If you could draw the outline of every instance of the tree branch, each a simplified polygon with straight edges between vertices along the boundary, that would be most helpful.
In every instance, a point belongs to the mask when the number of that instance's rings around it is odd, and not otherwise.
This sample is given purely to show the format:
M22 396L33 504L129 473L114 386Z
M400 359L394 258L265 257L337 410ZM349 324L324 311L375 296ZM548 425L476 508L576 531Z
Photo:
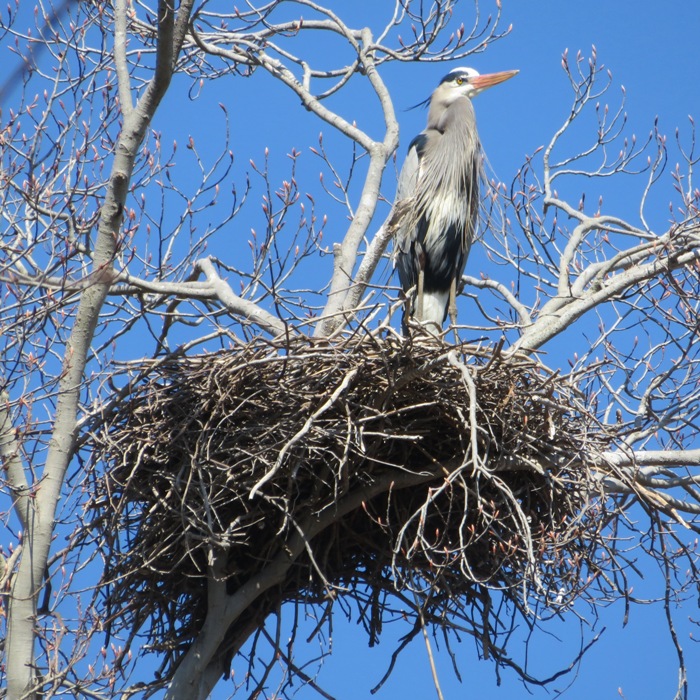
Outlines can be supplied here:
M42 475L37 485L31 517L27 517L23 551L13 584L7 624L8 629L6 654L8 674L8 693L10 699L34 696L35 674L34 648L37 602L46 568L57 508L66 472L74 451L81 388L88 356L101 310L116 275L113 267L128 189L137 154L149 124L171 80L173 63L172 27L174 19L172 7L165 0L161 0L159 7L159 36L163 43L158 44L156 72L134 110L124 117L124 125L117 141L111 175L102 207L94 252L92 284L82 291L74 323L65 347L51 439ZM189 13L193 0L184 0L180 11ZM119 5L117 10L126 11L125 6Z
M242 298L235 294L229 285L218 275L210 258L202 258L195 263L195 267L204 274L218 300L232 313L242 317L252 322L260 328L274 336L284 335L290 331L290 327L281 320L250 301Z
M8 482L12 491L14 509L18 517L21 526L24 531L28 529L31 516L32 501L30 491L30 487L26 479L21 457L19 445L15 438L10 409L10 398L7 392L2 391L0 395L0 460Z
M378 481L373 484L348 495L324 511L311 517L292 533L287 544L277 556L259 573L226 598L222 606L217 606L215 617L208 614L198 638L182 659L165 696L165 700L188 700L200 696L200 686L203 672L216 656L229 628L255 600L273 586L283 581L287 573L296 560L305 550L308 542L340 518L383 492L414 486L436 478L430 469L442 469L442 465L433 465L424 472L401 472ZM240 639L236 647L241 646L246 639Z

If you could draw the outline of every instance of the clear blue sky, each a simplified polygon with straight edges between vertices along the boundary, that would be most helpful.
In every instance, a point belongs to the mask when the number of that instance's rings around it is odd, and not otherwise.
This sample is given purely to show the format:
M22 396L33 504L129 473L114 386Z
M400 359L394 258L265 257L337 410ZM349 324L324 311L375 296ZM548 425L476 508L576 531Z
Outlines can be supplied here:
M613 72L613 85L607 99L617 106L621 84L626 88L630 132L646 137L658 115L661 130L673 138L676 126L689 135L688 114L700 120L700 1L674 0L666 2L611 0L503 0L503 26L514 25L510 35L465 63L483 72L520 68L520 76L478 97L476 105L480 136L496 176L509 183L526 156L548 141L570 109L570 88L560 65L561 53L568 48L570 57L596 46L599 60ZM231 146L236 158L234 173L241 186L251 158L262 163L264 147L269 147L272 171L283 177L287 166L286 154L294 148L302 152L299 177L302 190L317 187L320 163L309 151L321 130L329 131L299 107L298 100L282 86L257 74L253 80L225 79L204 86L203 100L212 108L203 119L202 102L183 103L184 87L175 83L152 127L183 145L191 133L203 154L215 153L220 142L212 137L221 121L215 103L224 102L232 118ZM602 612L595 629L607 628L600 641L588 652L577 672L553 684L549 691L532 688L532 698L544 698L572 683L563 697L574 700L619 698L618 687L626 700L671 699L676 686L676 662L660 606L633 609L627 626L623 628L623 607L615 604ZM366 636L354 623L344 624L339 615L334 626L333 657L325 662L317 682L340 700L370 698L370 690L384 674L395 640L408 630L400 624L387 626L380 646L368 650ZM504 671L502 686L498 688L491 663L477 660L474 645L467 640L456 649L463 682L456 681L447 657L439 654L440 680L446 700L511 700L529 695L514 675ZM382 73L392 92L402 128L399 166L410 138L424 127L425 111L402 111L428 96L443 74L455 65L391 65ZM426 699L435 697L423 641L419 637L400 658L392 676L376 698ZM528 652L532 671L547 675L566 665L577 650L580 629L572 616L563 623L553 623L534 638ZM694 628L683 621L699 617L696 601L690 600L676 616L690 674L692 697L700 697L700 650L688 635ZM633 177L610 189L607 213L634 219L642 184ZM394 3L380 0L336 0L330 4L342 17L373 17ZM352 89L338 95L334 108L372 128L375 108L365 110ZM327 226L329 244L343 227L342 211ZM647 570L647 593L661 592L657 575ZM463 12L465 24L472 24L472 5L465 1L457 12ZM214 698L228 697L232 686L223 682L215 692ZM242 230L256 225L255 215L235 222ZM330 260L319 263L319 280L327 278ZM392 199L395 184L390 177L384 184L385 196ZM318 697L314 691L301 688L298 697L304 700ZM229 242L223 241L215 252L224 259ZM187 151L180 147L177 158L186 164ZM516 661L523 663L516 644L512 650ZM305 656L299 645L297 663ZM487 13L490 6L484 1L481 12ZM666 211L659 213L659 222L665 221Z

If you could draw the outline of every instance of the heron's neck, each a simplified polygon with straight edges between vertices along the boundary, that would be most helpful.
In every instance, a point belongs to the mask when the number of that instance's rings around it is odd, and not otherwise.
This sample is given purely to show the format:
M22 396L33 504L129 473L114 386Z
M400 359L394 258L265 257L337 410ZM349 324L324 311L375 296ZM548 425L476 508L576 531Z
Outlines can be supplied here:
M448 104L441 102L431 102L428 115L427 129L434 129L443 133L451 127L455 126L463 128L471 128L476 129L476 123L474 111L472 103L470 99L466 97L460 97Z

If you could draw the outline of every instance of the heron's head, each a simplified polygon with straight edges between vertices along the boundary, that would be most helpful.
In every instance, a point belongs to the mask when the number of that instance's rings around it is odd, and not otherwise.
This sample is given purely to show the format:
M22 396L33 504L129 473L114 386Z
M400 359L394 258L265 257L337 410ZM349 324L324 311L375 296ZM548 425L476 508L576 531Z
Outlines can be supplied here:
M472 98L484 90L494 85L501 83L517 74L519 70L513 70L481 75L474 68L464 67L459 67L453 69L443 78L433 94L432 99L447 107L460 97Z

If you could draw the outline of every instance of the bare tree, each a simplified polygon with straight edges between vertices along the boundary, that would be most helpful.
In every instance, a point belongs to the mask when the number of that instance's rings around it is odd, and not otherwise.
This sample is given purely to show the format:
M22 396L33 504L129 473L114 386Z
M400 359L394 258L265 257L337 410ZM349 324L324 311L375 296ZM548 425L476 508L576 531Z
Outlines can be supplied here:
M591 575L605 594L626 597L625 569L616 558L614 530L632 507L647 513L648 530L635 533L666 577L666 603L697 577L693 553L682 533L698 531L698 402L699 194L692 181L695 138L676 140L680 166L668 175L676 190L668 226L661 232L648 222L656 187L665 180L668 143L656 130L644 144L626 136L624 110L598 106L609 86L594 56L562 63L575 97L569 115L546 148L528 160L509 189L494 182L484 201L484 248L512 285L487 277L466 277L464 292L480 314L479 372L442 340L437 352L402 342L391 328L398 295L372 282L392 236L380 206L394 186L383 181L398 145L398 122L381 70L388 62L442 62L466 57L501 37L499 2L488 17L477 2L460 7L472 27L455 22L457 3L396 1L367 26L353 27L331 10L308 0L263 3L232 10L228 3L161 0L154 6L117 0L112 4L37 5L32 33L17 5L2 21L3 44L17 47L18 69L3 87L0 131L2 198L2 397L0 427L4 491L15 544L3 555L0 580L7 605L4 670L9 698L154 694L165 687L168 698L206 697L247 641L267 642L275 653L251 690L260 692L277 658L283 658L288 679L314 683L265 625L297 591L328 612L352 576L345 567L330 581L331 560L319 555L338 543L343 519L359 513L391 541L368 588L353 588L357 605L371 611L370 638L378 635L391 590L416 622L413 635L441 622L438 612L454 610L454 629L469 629L487 655L536 683L495 641L497 611L484 590L527 580L527 590L507 614L530 616L529 600L560 610L592 588L583 571L603 549L616 563ZM231 546L264 519L256 505L245 522L233 519L193 557L203 609L177 613L197 621L197 634L180 642L170 614L115 605L138 588L118 566L122 546L130 514L127 491L137 487L133 471L168 439L149 443L145 431L127 432L145 400L140 387L159 392L186 366L194 401L230 393L196 355L217 348L244 352L233 364L265 367L249 401L266 385L274 398L278 361L304 356L301 346L312 348L304 366L323 368L317 402L299 406L299 420L235 486L240 499L269 505L280 516L277 543L246 577L229 569ZM332 178L321 203L297 182L298 152L290 153L290 173L277 186L266 162L232 187L233 158L228 139L228 109L222 106L222 146L214 159L200 155L194 137L184 148L194 167L186 179L159 130L160 105L167 93L195 96L209 80L264 80L296 94L302 107L351 147L350 163L342 167L324 137L312 148ZM455 453L400 472L396 451L384 455L393 471L373 473L361 484L347 467L370 439L381 442L407 407L384 408L374 434L347 409L336 469L317 482L334 493L333 508L321 499L302 519L272 486L298 472L291 459L296 449L323 450L312 438L319 422L338 412L364 372L377 372L374 391L395 354L431 373L429 387L457 382L469 398ZM567 524L556 536L582 544L581 562L545 575L522 498L492 475L490 456L480 452L479 415L495 421L504 404L482 407L476 399L481 380L503 389L504 402L526 380L542 407L540 430L563 437L570 412L586 417L571 434L566 467L548 455L574 511L586 513L585 526ZM427 529L453 503L465 507L452 490L471 493L474 478L487 480L510 505L501 555L530 573L510 581L472 567L474 542L448 545ZM575 182L627 176L642 182L639 222L633 224L582 198L575 204L557 193ZM533 356L590 318L589 341L564 383ZM334 107L333 96L358 81L384 127L376 138ZM231 236L242 207L260 195L260 225L228 256L207 253ZM589 149L574 155L561 154L560 141L591 110L598 119ZM131 650L149 623L149 644L163 661L156 678L142 676ZM364 337L381 349L362 367L325 349L354 347ZM419 486L389 521L366 504ZM330 252L334 265L322 293L307 288L309 269ZM116 494L94 454L113 460L117 446L125 461L109 465L125 490ZM585 442L587 467L580 480L569 472L576 439ZM346 211L348 226L327 232L326 208ZM327 34L339 48L319 63L313 42ZM453 606L460 580L469 581L469 601ZM537 479L547 474L522 446L511 451L530 460ZM151 576L167 577L166 562L147 562ZM216 520L212 493L200 512ZM200 444L210 425L187 432ZM58 529L71 535L62 549L55 538ZM220 372L234 383L239 376L226 364ZM225 420L236 420L237 406L226 406ZM425 572L435 565L441 576L432 581ZM289 578L302 558L308 568ZM691 580L681 580L681 566L690 568ZM158 490L147 478L137 488ZM423 574L409 574L420 559ZM303 583L310 570L318 584ZM233 466L219 470L226 482Z

